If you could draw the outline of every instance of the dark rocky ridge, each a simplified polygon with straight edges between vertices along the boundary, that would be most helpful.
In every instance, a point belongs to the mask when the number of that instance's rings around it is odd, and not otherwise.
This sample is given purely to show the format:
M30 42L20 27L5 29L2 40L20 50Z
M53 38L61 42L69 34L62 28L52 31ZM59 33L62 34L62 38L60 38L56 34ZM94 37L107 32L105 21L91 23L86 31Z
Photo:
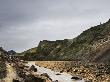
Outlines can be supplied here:
M110 19L108 22L92 27L89 29L80 34L79 36L73 39L69 39L53 41L46 41L48 40L40 41L40 42L34 53L34 54L25 51L25 53L20 53L24 55L25 55L25 59L28 60L69 60L82 61L91 62L89 61L96 62L105 62L109 63L110 59L109 56L110 50L109 52L110 48ZM32 50L34 49L30 49L30 51Z
M11 51L8 51L8 55L15 55L17 53L13 50L9 50Z

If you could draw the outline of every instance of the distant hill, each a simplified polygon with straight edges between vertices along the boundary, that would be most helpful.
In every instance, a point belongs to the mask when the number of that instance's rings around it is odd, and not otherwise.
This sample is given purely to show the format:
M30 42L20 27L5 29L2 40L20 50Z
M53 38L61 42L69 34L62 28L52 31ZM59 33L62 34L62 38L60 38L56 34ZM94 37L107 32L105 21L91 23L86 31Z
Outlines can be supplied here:
M91 28L87 30L82 32L80 35L75 38L71 39L60 40L54 41L48 41L46 40L40 41L39 45L36 47L26 51L22 53L19 53L23 55L24 55L26 60L71 60L87 62L105 62L109 63L110 61L110 20L105 23L92 27Z
M9 52L8 50L8 55L16 55L16 52L14 50L10 50Z

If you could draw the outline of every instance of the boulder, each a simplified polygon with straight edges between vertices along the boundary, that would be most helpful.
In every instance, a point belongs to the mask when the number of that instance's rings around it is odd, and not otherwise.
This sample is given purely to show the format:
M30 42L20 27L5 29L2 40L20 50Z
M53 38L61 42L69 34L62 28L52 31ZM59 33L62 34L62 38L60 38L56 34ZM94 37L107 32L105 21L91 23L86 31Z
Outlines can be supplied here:
M37 72L37 67L36 69L34 65L32 65L29 70L32 71Z
M74 76L70 79L77 80L82 80L82 79L76 76Z
M65 70L61 70L60 73L63 73L64 71Z
M58 75L62 75L59 73L55 74Z
M50 77L47 73L43 73L43 74L40 75L42 76L46 76L44 77L50 78Z

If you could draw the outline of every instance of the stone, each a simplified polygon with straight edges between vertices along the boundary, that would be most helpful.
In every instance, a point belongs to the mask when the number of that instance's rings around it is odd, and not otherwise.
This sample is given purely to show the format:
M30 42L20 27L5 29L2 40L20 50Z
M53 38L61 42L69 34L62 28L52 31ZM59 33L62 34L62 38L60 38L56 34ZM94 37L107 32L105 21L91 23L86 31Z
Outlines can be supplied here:
M37 67L36 69L34 65L33 64L30 68L31 71L37 72Z
M81 80L81 78L73 76L71 79L77 80Z
M60 73L63 73L64 71L65 70L61 70Z
M52 81L54 82L58 82L58 80L54 80L56 81Z
M44 77L50 78L50 77L47 73L43 73L43 74L40 75L42 76L46 76Z
M55 74L58 75L62 75L59 73Z

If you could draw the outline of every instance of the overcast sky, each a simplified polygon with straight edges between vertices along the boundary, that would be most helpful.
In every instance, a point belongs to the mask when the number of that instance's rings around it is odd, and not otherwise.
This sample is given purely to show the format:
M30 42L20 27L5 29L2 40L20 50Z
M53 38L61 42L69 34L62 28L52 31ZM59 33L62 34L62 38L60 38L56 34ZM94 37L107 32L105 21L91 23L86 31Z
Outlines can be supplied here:
M7 50L11 50L12 49L18 51L16 52L20 52L30 48L35 47L37 46L40 40L53 40L69 38L73 38L80 34L83 31L93 26L100 24L101 21L102 23L108 21L110 17L110 0L0 0L0 46Z

